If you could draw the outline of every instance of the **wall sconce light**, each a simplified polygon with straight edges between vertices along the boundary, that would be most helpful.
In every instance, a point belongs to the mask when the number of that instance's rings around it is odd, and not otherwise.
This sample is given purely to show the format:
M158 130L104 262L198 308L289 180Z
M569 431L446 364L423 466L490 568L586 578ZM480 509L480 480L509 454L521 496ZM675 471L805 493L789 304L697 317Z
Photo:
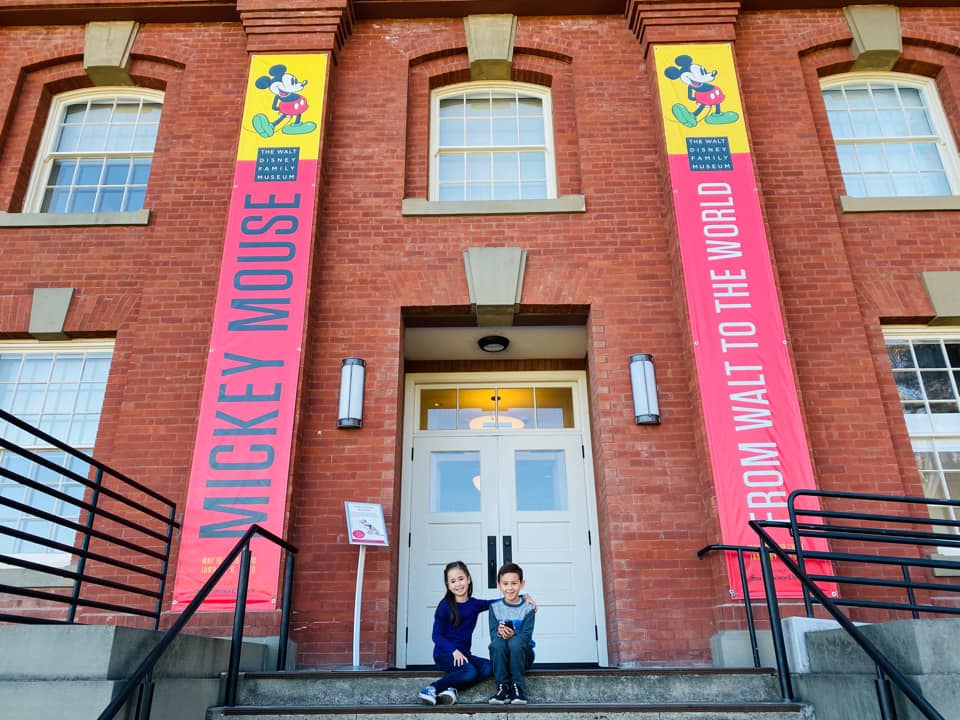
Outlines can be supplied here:
M660 425L660 417L653 356L645 353L630 355L629 361L630 375L634 405L635 421L637 425L649 424L654 425Z
M337 428L362 428L362 418L365 374L365 360L358 358L351 357L342 359Z

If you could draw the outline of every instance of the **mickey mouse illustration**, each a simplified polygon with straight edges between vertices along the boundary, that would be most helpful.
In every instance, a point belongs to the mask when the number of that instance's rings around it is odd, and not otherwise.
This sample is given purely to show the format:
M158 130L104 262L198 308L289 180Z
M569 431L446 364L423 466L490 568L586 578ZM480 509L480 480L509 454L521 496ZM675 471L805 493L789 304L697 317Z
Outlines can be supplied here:
M684 125L691 128L697 125L698 117L705 108L713 107L713 112L704 116L704 122L711 124L727 124L735 122L739 117L738 113L731 111L721 111L721 103L726 98L721 88L713 84L718 73L717 69L708 72L704 66L694 63L690 55L680 55L675 58L675 66L665 68L664 75L671 80L680 80L688 86L688 99L698 104L697 109L692 112L680 102L672 106L671 111L675 118Z
M295 75L288 73L285 65L279 64L271 67L266 75L259 77L255 82L256 87L262 90L269 90L274 96L272 108L279 116L271 122L265 114L259 113L252 118L252 124L257 133L265 138L271 137L278 126L286 119L294 118L293 122L284 125L280 131L285 134L296 135L309 133L316 129L316 123L310 121L302 122L302 115L309 107L306 99L301 93L307 84L307 80L299 80Z

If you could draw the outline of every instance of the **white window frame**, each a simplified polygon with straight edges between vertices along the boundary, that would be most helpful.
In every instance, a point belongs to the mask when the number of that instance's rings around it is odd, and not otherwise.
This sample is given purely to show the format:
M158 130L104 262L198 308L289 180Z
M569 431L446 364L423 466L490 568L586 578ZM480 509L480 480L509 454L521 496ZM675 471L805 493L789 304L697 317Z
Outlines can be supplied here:
M543 151L545 156L546 192L546 200L557 199L556 166L554 148L551 91L548 87L528 83L481 81L446 86L432 91L431 98L429 201L439 201L439 164L441 152L440 143L440 100L476 91L502 91L535 97L541 100L544 126L544 146L501 146L493 145L475 148L465 147L461 151L469 153L472 148L479 152L495 152L499 148L508 148L512 151ZM467 201L451 201L452 202L488 202L480 200ZM525 202L528 200L520 199L511 202Z
M115 346L115 340L103 340L77 341L22 341L0 342L0 354L20 353L29 354L92 352L109 352L111 356L111 365ZM49 552L33 553L17 553L16 557L39 564L57 567L68 567L72 561L72 555L49 549ZM94 447L93 444L75 446L80 450L92 456ZM2 512L7 512L10 508L2 508ZM77 511L82 519L82 513L78 507ZM69 438L57 438L67 442ZM22 512L18 517L24 517ZM0 565L0 568L9 567Z
M926 139L936 144L950 190L950 195L905 196L901 195L874 195L870 194L853 196L859 199L866 199L882 197L907 197L948 198L960 195L960 160L952 131L942 104L936 82L928 77L904 73L879 73L857 72L829 76L821 80L821 91L855 83L874 82L899 85L918 89L924 99L930 120L935 134L930 136L860 137L838 139L831 134L836 152L841 145L856 144L895 144L909 141L913 142ZM845 190L850 194L845 182Z
M111 155L127 158L148 157L152 159L155 148L148 151L82 151L58 154L54 149L60 122L66 107L79 102L110 98L127 98L163 104L165 94L161 91L142 88L120 87L106 87L77 90L58 94L53 98L26 196L24 206L24 213L42 213L41 208L48 180L55 160L62 157L82 157L100 158ZM93 214L94 212L81 212L80 214Z
M960 412L956 413L904 413L904 418L914 453L937 451L960 452ZM893 342L909 340L915 342L928 340L960 343L960 328L931 328L923 326L893 326L882 329L885 346ZM941 548L940 552L947 554L960 554L957 550L949 548ZM954 379L955 388L960 383ZM925 485L921 480L921 486L925 489Z

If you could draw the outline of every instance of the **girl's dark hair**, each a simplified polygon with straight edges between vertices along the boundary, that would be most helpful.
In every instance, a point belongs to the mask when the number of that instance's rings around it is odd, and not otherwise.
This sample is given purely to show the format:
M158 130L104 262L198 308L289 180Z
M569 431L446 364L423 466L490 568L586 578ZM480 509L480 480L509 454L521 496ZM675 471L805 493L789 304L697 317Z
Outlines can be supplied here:
M455 597L447 583L447 578L449 571L456 569L462 570L465 574L468 580L467 596L471 598L473 590L472 577L467 566L460 560L448 563L444 569L444 585L446 589L445 598L448 605L450 622L455 626L459 626L461 620Z

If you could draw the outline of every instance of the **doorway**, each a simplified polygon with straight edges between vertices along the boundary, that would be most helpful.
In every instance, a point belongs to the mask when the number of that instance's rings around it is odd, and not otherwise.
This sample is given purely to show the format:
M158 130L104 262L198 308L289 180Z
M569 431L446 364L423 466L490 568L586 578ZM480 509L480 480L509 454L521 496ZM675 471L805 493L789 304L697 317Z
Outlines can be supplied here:
M476 597L497 598L496 571L503 562L516 561L524 570L527 590L539 604L535 636L538 663L606 665L606 644L594 488L585 410L585 373L580 372L408 375L406 393L405 444L401 520L400 577L398 612L398 663L401 667L433 664L431 631L435 607L444 594L443 567L452 560L463 560L470 568ZM486 616L482 616L474 636L474 651L484 657L489 640Z

